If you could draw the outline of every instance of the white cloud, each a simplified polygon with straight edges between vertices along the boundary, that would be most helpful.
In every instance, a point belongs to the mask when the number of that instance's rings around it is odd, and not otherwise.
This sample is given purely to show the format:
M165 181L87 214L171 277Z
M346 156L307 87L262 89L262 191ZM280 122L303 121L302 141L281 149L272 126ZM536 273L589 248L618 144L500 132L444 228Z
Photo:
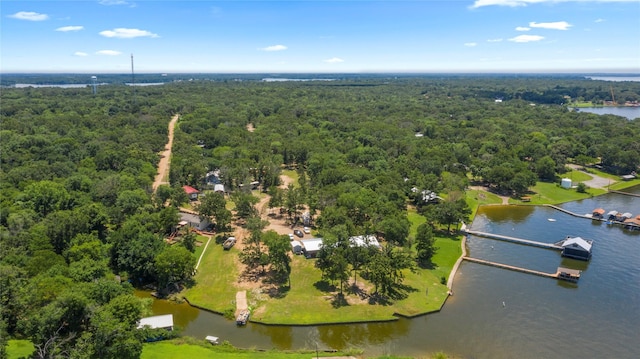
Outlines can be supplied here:
M472 8L478 8L488 6L507 6L511 7L522 6L526 6L531 4L548 3L573 2L596 2L603 3L626 2L636 2L639 0L475 0L474 4L469 7Z
M543 40L544 38L543 36L535 35L520 35L513 38L509 39L509 41L520 43L532 42L537 41Z
M101 51L97 51L96 54L101 55L113 56L117 56L123 54L119 51L111 50L99 50Z
M20 11L12 15L8 15L8 17L21 20L36 21L43 21L48 19L50 17L46 14L43 14L35 12L24 11Z
M539 28L557 30L568 30L568 28L573 26L565 21L560 21L558 22L552 22L544 23L530 22L529 25L532 28Z
M74 56L85 57L89 55L87 53L78 51L79 52L75 52L74 55Z
M98 2L102 5L108 5L106 6L115 5L129 5L130 3L126 1L122 0L101 0Z
M74 31L78 31L84 29L84 27L82 26L63 26L65 27L60 27L55 30L58 31L65 32Z
M530 29L529 27L525 27L519 26L514 29L517 31L529 31Z
M282 51L287 49L287 46L281 45L271 45L273 46L268 46L260 49L260 50L265 51L271 52L274 51Z
M606 20L599 18L601 19L596 19L595 22L597 23L601 23L606 21Z
M492 43L497 42L501 42L504 40L501 38L497 38L495 39L488 39L487 42L491 42Z
M475 42L467 42L469 43L464 43L464 46L469 47L473 47L477 46L477 43Z
M114 28L116 29L101 31L99 34L105 37L112 38L128 38L147 37L158 38L159 35L145 30L125 28Z
M323 61L327 63L340 63L344 62L344 60L340 58L336 57L334 57L329 59L323 60Z

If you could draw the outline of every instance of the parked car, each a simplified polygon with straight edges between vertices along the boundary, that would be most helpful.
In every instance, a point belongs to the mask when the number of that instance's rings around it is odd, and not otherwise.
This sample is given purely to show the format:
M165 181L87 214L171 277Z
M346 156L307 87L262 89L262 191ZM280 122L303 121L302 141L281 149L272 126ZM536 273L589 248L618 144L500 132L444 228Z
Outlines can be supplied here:
M293 234L291 233L288 234L291 241L293 241L295 238Z
M223 243L223 248L224 250L228 250L235 245L236 241L236 238L234 237L228 237Z
M296 229L295 231L294 229L294 234L299 237L301 238L305 236L304 235L302 231L298 229Z
M309 227L304 227L303 230L304 233L309 234L311 233L311 231Z

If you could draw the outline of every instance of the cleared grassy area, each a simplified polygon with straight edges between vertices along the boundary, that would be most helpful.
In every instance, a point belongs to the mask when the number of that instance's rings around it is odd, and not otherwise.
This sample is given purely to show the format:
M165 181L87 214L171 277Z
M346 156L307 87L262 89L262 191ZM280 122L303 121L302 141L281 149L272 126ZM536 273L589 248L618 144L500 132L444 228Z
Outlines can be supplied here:
M30 356L34 352L35 348L31 341L27 340L9 340L7 348L7 359L13 359L26 358Z
M281 174L288 177L292 179L294 188L298 188L299 186L299 181L298 183L299 177L298 172L294 170L290 170L284 169Z
M435 244L440 248L433 260L433 269L419 269L415 272L404 271L405 298L397 299L383 304L369 301L370 297L365 293L372 293L375 288L358 274L356 281L361 290L351 286L343 288L346 301L336 295L339 290L322 281L320 272L315 266L315 260L297 256L292 257L291 287L285 286L276 292L272 291L263 293L257 290L247 292L249 304L253 309L251 320L264 323L290 325L301 325L329 323L396 320L398 314L405 316L413 316L439 310L447 297L447 287L441 283L441 278L448 276L451 269L461 252L459 239L452 237L439 237ZM209 246L195 278L197 285L185 291L184 295L191 304L217 312L223 313L233 309L236 290L235 284L238 276L236 264L238 250L223 251L221 246ZM424 218L411 209L408 214L411 223L410 236L415 237L417 225L425 222Z
M530 190L534 193L529 195L530 201L526 203L535 205L544 204L556 204L583 199L606 192L605 190L589 188L586 193L579 193L574 189L569 189L563 188L556 183L539 182ZM519 200L510 199L509 203L522 204L523 202Z
M464 198L472 211L471 216L472 219L475 215L479 206L483 205L498 204L502 204L502 199L495 194L486 191L470 189L466 191L466 198Z
M234 285L238 277L238 270L236 265L237 249L233 248L229 251L224 251L221 245L211 242L203 257L199 268L195 278L197 284L193 287L186 290L183 294L191 304L221 313L230 310L235 311L235 302L236 289Z
M246 349L237 349L230 345L224 343L216 346L211 345L203 341L199 343L196 339L182 338L173 340L144 344L141 359L170 359L181 358L198 359L205 358L228 359L249 359L253 358L276 359L308 359L316 356L316 352L311 350L307 351L262 351ZM321 357L341 356L358 354L340 352L330 353L320 352Z

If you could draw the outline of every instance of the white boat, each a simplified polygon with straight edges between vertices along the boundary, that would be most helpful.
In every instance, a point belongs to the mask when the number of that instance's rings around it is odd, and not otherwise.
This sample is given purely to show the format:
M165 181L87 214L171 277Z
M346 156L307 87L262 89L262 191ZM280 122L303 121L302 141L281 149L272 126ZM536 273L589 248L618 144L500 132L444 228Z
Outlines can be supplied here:
M219 338L214 336L207 336L206 335L205 340L214 345L220 344L219 343Z

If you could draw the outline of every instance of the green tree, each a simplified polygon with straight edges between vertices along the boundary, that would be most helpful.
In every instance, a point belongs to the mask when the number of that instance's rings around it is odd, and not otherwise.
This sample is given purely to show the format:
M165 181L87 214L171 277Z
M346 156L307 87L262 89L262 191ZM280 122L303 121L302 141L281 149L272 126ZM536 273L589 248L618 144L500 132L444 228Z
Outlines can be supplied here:
M284 235L278 235L275 231L271 230L262 234L262 240L268 248L268 256L271 267L275 274L276 278L281 281L288 280L290 286L291 262L289 255L291 248L288 237Z
M156 256L154 261L156 277L160 288L165 288L172 284L177 284L191 278L195 267L196 261L195 257L185 248L181 246L167 246Z
M435 239L433 233L432 226L426 223L424 223L418 226L415 240L416 240L416 249L417 253L416 258L419 263L424 266L430 266L431 260L437 249L435 246Z
M538 176L541 180L551 182L555 181L555 172L556 164L554 160L549 156L544 156L538 160L535 164L535 169Z

